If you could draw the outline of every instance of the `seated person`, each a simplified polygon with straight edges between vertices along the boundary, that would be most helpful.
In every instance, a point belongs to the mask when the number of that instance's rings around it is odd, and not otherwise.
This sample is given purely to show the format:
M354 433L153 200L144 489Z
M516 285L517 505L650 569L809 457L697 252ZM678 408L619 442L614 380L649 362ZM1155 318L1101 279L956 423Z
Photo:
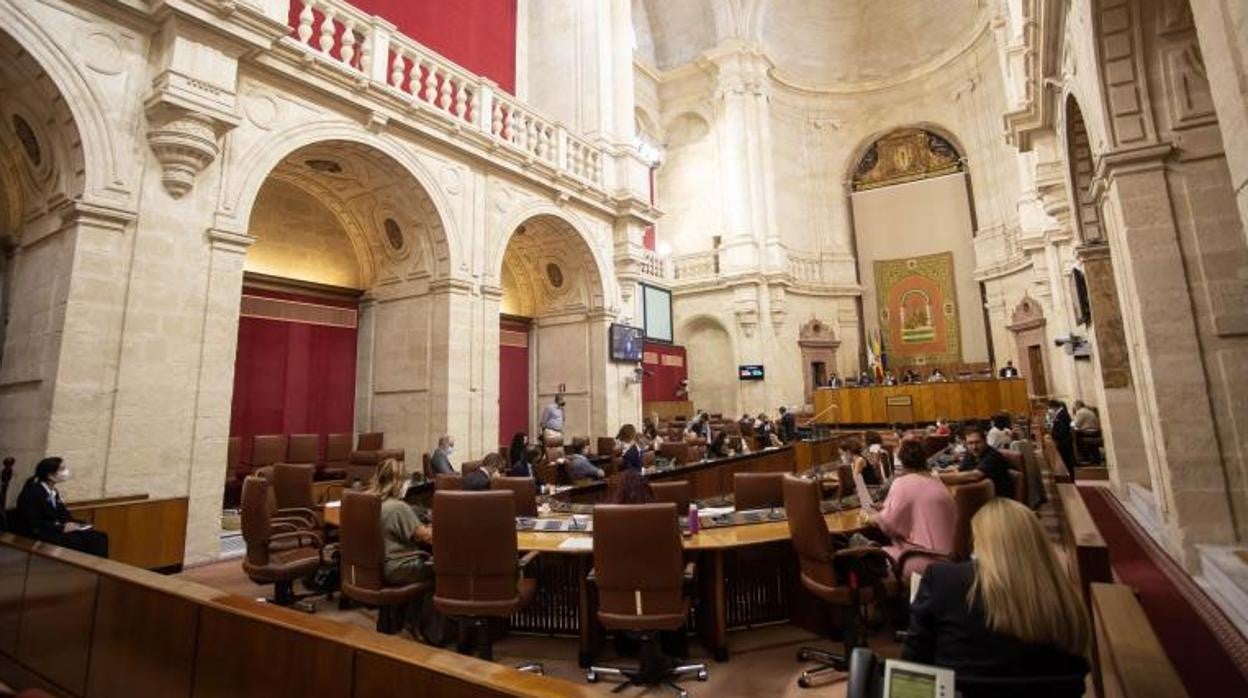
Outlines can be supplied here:
M621 469L634 469L640 472L643 468L643 458L642 451L637 441L637 434L635 426L631 424L624 424L616 436L617 446L622 454L623 463Z
M527 435L523 432L517 432L513 437L509 446L507 455L506 468L504 471L508 473L524 460L525 450L529 443Z
M937 368L932 370L927 382L932 383L947 382L947 379L943 373L939 368Z
M958 520L956 504L946 487L926 469L922 442L913 438L906 438L899 443L898 452L901 470L893 480L887 496L877 511L869 516L868 524L876 525L892 542L884 548L896 567L904 553L915 550L932 552L944 556L952 555ZM898 571L900 580L908 581L911 573L921 573L934 561L934 557L910 554Z
M441 436L438 441L438 445L430 456L430 469L433 475L446 474L453 474L456 472L449 459L454 452L454 437L448 434Z
M849 462L855 475L862 475L864 483L868 485L879 485L882 481L882 475L875 465L868 461L864 455L862 442L857 437L848 437L841 441L839 447L842 453L842 462Z
M707 454L709 458L725 458L730 457L733 453L729 446L729 434L725 431L720 431L716 436L708 448Z
M56 486L70 477L69 468L60 457L46 457L38 463L34 474L24 483L16 502L17 526L22 533L38 540L104 558L108 558L108 537L105 533L93 530L89 524L73 518L64 503Z
M605 475L603 470L593 465L584 454L586 443L585 439L574 438L568 449L570 454L567 459L569 474L572 480L601 480Z
M994 415L991 421L991 427L986 436L987 445L992 448L1000 450L1008 448L1013 441L1013 437L1010 427L1011 423L1010 416L1005 413L1000 413Z
M844 387L844 381L833 371L827 383L827 387L836 389Z
M607 491L603 501L609 504L638 504L651 503L655 501L653 490L639 469L625 468L608 480Z
M537 467L546 461L546 453L544 448L536 444L531 444L525 447L522 459L511 467L508 475L514 477L526 477L537 478Z
M903 660L949 668L961 675L990 678L1078 675L1088 672L1087 654L1091 640L1091 625L1080 595L1057 558L1036 516L1023 505L999 497L985 504L971 521L975 558L969 562L932 564L926 571L910 609L910 623L902 655ZM1083 695L1082 685L1070 695Z
M690 423L686 430L686 440L693 440L700 439L704 441L709 441L710 432L709 415L704 412L699 412Z
M908 384L919 383L921 382L921 378L917 372L912 368L907 368L903 375L902 382Z
M657 421L652 418L644 418L642 433L639 438L639 442L643 450L652 450L656 451L661 447L663 440L657 428ZM609 454L598 454L601 455L611 455Z
M1081 400L1075 400L1074 405L1075 411L1073 417L1073 428L1077 431L1100 430L1099 417L1096 412Z
M860 387L870 386L874 384L873 376L867 371L861 371L857 380L857 385Z
M757 442L758 448L763 449L770 447L778 447L784 445L776 432L775 426L768 416L764 413L760 413L757 418L754 425L754 432Z
M864 439L866 446L862 456L872 465L883 480L885 473L890 471L893 463L887 463L888 453L884 448L882 434L873 430L864 432Z
M937 436L949 436L951 432L950 426L944 417L938 417L935 423L934 429L932 433Z
M894 386L898 384L898 380L896 376L891 370L885 373L883 381L883 385L888 386Z
M738 425L742 438L748 439L754 437L754 421L748 413L744 413L738 423Z
M462 480L462 489L472 491L486 491L491 489L491 481L503 470L504 460L498 452L491 452L484 457L478 467L470 469L466 468Z
M383 461L377 468L368 491L381 497L381 526L384 540L385 560L383 567L383 579L386 585L398 586L431 579L433 574L433 568L421 546L432 546L433 536L431 525L426 525L413 507L403 500L408 479L403 462L390 458Z
M969 427L964 433L967 452L957 472L943 472L940 477L943 482L950 485L974 482L987 478L993 482L996 497L1014 498L1014 485L1010 475L1011 463L998 451L988 446L981 429L977 427Z

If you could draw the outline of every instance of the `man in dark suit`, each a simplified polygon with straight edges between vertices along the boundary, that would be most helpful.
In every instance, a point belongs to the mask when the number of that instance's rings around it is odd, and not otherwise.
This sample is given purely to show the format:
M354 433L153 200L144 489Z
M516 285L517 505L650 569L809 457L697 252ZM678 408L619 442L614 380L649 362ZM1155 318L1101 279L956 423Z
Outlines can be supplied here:
M35 473L26 481L17 499L17 526L15 532L52 544L106 558L108 554L108 538L106 534L92 529L90 525L73 518L60 497L56 485L69 479L69 469L60 457L47 457L37 465Z
M439 440L437 447L431 455L430 460L430 467L431 471L434 475L443 474L453 474L456 472L450 462L449 457L454 451L454 438L450 435L443 435Z
M1006 364L999 372L999 377L1004 379L1013 378L1017 378L1019 375L1017 368L1015 368L1011 360L1007 360Z
M1058 452L1073 478L1075 474L1076 457L1075 459L1072 425L1072 419L1064 403L1059 400L1053 399L1048 402L1051 419L1050 435L1053 439Z
M779 406L780 420L780 437L786 444L797 439L797 427L795 415L784 406Z

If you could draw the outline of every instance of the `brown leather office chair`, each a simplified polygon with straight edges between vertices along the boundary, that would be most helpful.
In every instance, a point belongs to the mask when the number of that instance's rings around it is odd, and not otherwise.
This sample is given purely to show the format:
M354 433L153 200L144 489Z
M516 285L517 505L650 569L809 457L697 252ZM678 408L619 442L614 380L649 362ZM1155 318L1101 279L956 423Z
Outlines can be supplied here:
M615 439L610 437L599 437L597 440L596 455L603 456L608 456L615 455L618 450Z
M462 475L456 473L443 473L434 476L435 491L452 490L463 490L463 485Z
M241 522L246 551L242 564L243 570L252 581L261 584L274 584L274 596L267 601L283 606L296 606L308 612L314 612L314 607L300 600L316 594L295 595L293 588L294 581L314 573L322 563L319 538L305 531L275 532L271 524L269 507L270 483L259 476L248 476L243 483Z
M422 465L422 469L425 479L429 480L434 478L434 474L432 470L430 453L424 452L421 457Z
M352 491L344 491L340 512L341 520L340 533L341 595L367 606L378 608L377 631L391 635L402 629L406 606L432 590L433 580L398 586L387 586L384 582L385 542L380 522L381 498L376 494Z
M327 436L324 468L321 472L321 478L332 480L344 479L346 475L346 469L349 463L351 448L352 435L348 433L332 433Z
M739 472L733 474L733 487L735 508L739 511L751 509L760 509L783 506L783 484L784 472L764 473Z
M257 435L253 437L252 448L249 460L247 462L250 471L282 461L285 456L285 435L275 434L277 435Z
M925 435L922 440L923 449L925 458L929 458L947 447L951 441L952 437L947 435Z
M401 461L405 460L405 449L382 449L371 451L355 451L350 454L349 461L346 471L346 483L349 487L356 479L366 485L370 482L379 464L388 458L394 458Z
M840 655L814 648L801 648L798 653L799 661L814 660L820 668L804 671L798 683L803 687L809 687L816 676L832 671L847 671L846 659L854 647L866 645L867 624L865 618L869 604L876 601L881 588L886 596L896 592L897 584L891 577L879 580L879 585L857 586L841 584L838 579L837 566L841 565L853 569L863 564L868 557L885 556L876 562L888 570L886 554L879 548L848 548L835 551L820 504L820 485L817 481L786 474L783 480L784 503L791 539L799 560L802 587L822 601L841 608L845 647L845 655Z
M561 469L559 465L551 461L545 461L535 466L534 470L537 480L544 485L552 485L559 484L561 479L560 474Z
M235 437L228 438L227 445L227 455L225 479L225 486L223 494L223 507L228 508L233 508L238 506L241 499L241 489L242 481L247 473L242 463L242 437Z
M536 482L533 478L523 477L500 477L491 479L491 489L498 490L509 490L514 494L515 512L517 516L524 516L533 517L537 515L536 494Z
M661 653L659 632L678 630L686 624L690 603L684 591L693 578L693 563L685 565L676 508L669 502L633 505L598 504L593 511L594 548L594 567L589 578L596 584L599 600L597 618L605 629L641 633L641 664L635 669L592 666L587 673L587 681L596 682L600 676L619 676L626 680L623 686L642 686L666 683L683 696L687 693L673 682L692 673L699 681L706 681L708 674L704 663L670 667Z
M443 491L434 493L434 566L435 580L434 605L442 614L460 620L460 652L466 652L469 639L475 639L478 656L489 661L493 658L488 623L490 619L506 619L530 603L536 591L536 580L523 576L524 568L538 555L535 551L518 558L513 495L509 490L475 491Z
M304 510L315 515L318 511L312 492L315 466L311 464L279 463L272 466L271 481L275 500L279 512L288 512L292 510Z
M376 451L384 449L384 432L371 432L369 433L363 433L359 434L355 451Z
M664 442L659 449L659 457L673 460L674 463L678 465L690 462L690 450L689 445L683 442Z
M288 437L286 455L283 462L299 464L315 464L319 458L319 434L293 434Z
M684 480L677 481L653 481L649 483L653 492L656 502L665 502L674 503L680 516L686 513L692 500L692 488L689 482Z
M277 475L278 467L285 464L275 464L258 468L252 476L260 478L269 483L266 495L266 502L270 519L270 527L276 532L305 532L322 541L322 520L319 508L292 505L289 500L285 502L288 506L282 507L278 500ZM304 479L304 474L297 472L288 471L283 474L285 489L290 490L295 489ZM286 496L302 501L298 494L291 494L287 491ZM296 469L310 466L290 466Z
M981 507L995 496L995 489L991 480L984 479L977 482L953 486L951 493L955 501L957 512L957 529L955 533L953 550L955 558L959 560L968 560L972 549L971 531L970 524L971 520Z
M851 465L840 464L836 467L837 483L836 496L838 503L843 501L846 497L856 493L856 490L853 478L853 470Z

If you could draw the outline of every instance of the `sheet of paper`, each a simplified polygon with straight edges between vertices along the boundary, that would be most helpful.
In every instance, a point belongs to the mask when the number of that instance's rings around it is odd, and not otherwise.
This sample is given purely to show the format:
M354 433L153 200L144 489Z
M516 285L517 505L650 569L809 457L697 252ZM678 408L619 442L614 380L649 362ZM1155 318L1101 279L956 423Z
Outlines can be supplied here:
M700 508L698 511L700 518L707 517L719 516L732 513L735 511L734 507L728 506L724 507L712 507Z
M332 500L334 501L329 501L324 504L324 508L338 508L342 505L340 500Z
M558 546L558 549L568 551L592 551L593 547L593 541L592 537L584 536L586 537L577 536L579 537L571 537L562 541Z
M912 573L910 579L909 601L913 603L919 589L922 577L919 573Z

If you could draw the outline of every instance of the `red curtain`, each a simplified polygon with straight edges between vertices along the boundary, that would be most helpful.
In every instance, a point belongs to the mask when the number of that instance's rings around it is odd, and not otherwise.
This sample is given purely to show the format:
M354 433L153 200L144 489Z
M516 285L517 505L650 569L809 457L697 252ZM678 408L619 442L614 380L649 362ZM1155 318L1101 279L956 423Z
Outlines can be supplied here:
M529 374L528 323L501 319L500 326L502 337L500 342L499 359L500 376L499 385L499 445L509 444L513 435L518 432L527 432L529 423Z
M675 395L680 382L687 378L688 373L686 351L683 346L646 342L643 351L643 366L645 373L642 384L642 394L643 402L661 402L688 399Z
M399 31L443 55L472 72L490 78L508 93L514 93L516 68L517 0L351 0L355 6L366 12L380 16L395 24Z
M357 329L242 316L239 324L230 435L243 437L243 458L249 457L251 436L261 434L327 433L353 432ZM266 296L300 300L304 302L339 305L282 293L265 292ZM261 295L248 289L249 295Z

